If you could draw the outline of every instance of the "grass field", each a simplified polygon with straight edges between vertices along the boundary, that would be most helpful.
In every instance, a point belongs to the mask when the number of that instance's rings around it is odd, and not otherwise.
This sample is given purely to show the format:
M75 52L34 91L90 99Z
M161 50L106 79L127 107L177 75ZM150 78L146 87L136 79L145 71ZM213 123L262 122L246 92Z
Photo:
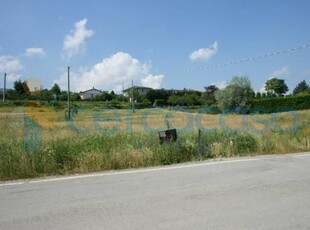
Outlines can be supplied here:
M214 157L228 157L242 155L284 153L310 150L310 110L263 115L234 115L230 114L212 115L181 112L159 109L152 109L136 110L133 114L132 110L113 110L96 108L79 109L78 113L74 115L72 121L65 120L65 110L55 110L50 107L30 104L23 107L0 107L0 180L4 180L61 174L80 173L114 169L143 167L176 163L195 160L201 160ZM157 132L168 127L177 129L179 140L175 143L160 145ZM200 129L201 136L197 136Z

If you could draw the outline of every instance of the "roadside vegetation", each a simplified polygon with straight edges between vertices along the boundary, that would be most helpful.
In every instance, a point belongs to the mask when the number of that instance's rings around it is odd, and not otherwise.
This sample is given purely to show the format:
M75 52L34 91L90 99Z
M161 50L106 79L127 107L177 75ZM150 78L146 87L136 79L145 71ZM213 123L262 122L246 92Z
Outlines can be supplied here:
M6 180L44 176L92 172L106 170L154 166L201 160L212 158L241 156L263 154L284 153L310 150L310 110L272 114L240 115L235 114L219 115L180 112L161 109L151 109L137 110L134 114L129 110L110 110L104 109L96 111L88 109L81 111L70 121L65 120L63 110L55 110L45 106L37 104L36 106L14 107L2 107L0 118L0 180ZM178 141L160 145L157 130L166 129L167 120L171 128L177 128L178 134Z
M71 119L67 121L68 115L66 109L67 92L61 91L57 83L50 89L44 89L29 93L27 82L15 81L13 90L8 90L7 101L0 104L0 180L6 180L44 176L92 172L107 170L164 165L215 158L306 151L310 151L310 88L304 80L295 87L292 95L284 95L288 90L284 80L272 78L266 82L266 93L254 93L248 77L234 77L223 90L213 85L205 87L205 92L186 89L180 90L151 90L145 95L140 95L134 89L135 107L133 112L129 98L110 92L104 92L88 101L81 101L77 93L71 93L72 100ZM176 127L179 139L175 142L160 144L157 131Z

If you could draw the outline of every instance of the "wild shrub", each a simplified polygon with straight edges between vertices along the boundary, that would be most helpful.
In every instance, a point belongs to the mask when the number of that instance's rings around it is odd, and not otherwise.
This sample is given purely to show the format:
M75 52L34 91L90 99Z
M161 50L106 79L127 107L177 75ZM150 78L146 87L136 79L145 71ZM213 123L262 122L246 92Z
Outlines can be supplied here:
M257 150L258 144L257 146L257 141L251 134L242 132L234 131L220 131L214 130L214 131L206 133L203 135L204 140L208 146L209 151L211 151L212 151L212 146L215 144L217 147L218 151L217 155L219 154L224 157L238 155L242 155L250 153L255 153ZM214 157L214 153L211 152L210 155Z

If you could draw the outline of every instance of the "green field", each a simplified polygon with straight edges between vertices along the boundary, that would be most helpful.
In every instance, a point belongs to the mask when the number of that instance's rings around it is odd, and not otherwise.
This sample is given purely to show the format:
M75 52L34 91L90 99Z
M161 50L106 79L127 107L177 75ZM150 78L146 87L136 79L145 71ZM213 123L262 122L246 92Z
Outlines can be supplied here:
M79 109L70 122L65 119L65 110L56 110L51 107L35 104L31 104L21 107L0 107L0 180L5 180L63 174L93 172L105 170L142 167L171 164L189 161L203 160L208 158L263 154L297 152L310 150L310 110L262 115L236 115L228 114L214 115L195 113L178 112L166 109L150 109L136 110L133 114L132 110L114 110L88 107ZM179 140L174 143L160 144L158 138L158 131L168 128L177 128Z

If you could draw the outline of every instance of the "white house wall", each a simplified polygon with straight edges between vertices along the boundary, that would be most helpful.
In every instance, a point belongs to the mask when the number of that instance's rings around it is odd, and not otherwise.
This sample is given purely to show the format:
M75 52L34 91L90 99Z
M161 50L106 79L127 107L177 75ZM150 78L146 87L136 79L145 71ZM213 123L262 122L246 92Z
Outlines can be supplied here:
M91 91L84 92L80 94L81 99L84 100L90 99L97 96L97 95L101 95L102 93L102 92L95 90L89 90Z

